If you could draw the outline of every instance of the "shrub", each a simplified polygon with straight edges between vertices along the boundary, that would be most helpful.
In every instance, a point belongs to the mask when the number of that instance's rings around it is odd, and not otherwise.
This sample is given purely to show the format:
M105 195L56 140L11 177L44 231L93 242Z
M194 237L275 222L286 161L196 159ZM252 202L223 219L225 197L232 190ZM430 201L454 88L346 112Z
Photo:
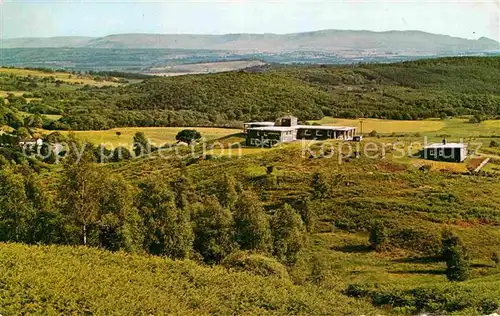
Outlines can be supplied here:
M500 257L498 253L496 252L494 252L491 256L491 260L494 262L495 266L498 266L500 262Z
M446 274L447 278L451 281L464 281L468 279L470 274L468 256L467 251L465 247L459 238L448 231L444 231L442 235L442 256L445 261L447 265Z
M405 314L417 314L421 312L443 314L458 312L466 311L473 314L489 314L495 311L499 306L498 302L494 299L483 294L472 296L469 289L456 286L434 287L420 287L412 289L385 289L369 284L350 284L343 292L344 295L357 298L368 298L376 306L386 306L388 305Z
M387 233L385 227L381 222L377 221L378 222L375 222L370 231L369 241L370 243L370 247L374 250L378 251L382 251L386 246L387 238Z
M312 194L314 199L319 198L323 198L327 196L330 190L330 186L327 181L326 177L323 174L319 173L315 173L313 176L311 186L313 190Z
M468 279L470 274L469 269L469 263L467 259L467 255L464 250L464 249L459 246L454 246L449 249L448 258L446 262L447 266L446 273L447 278L451 281L464 281Z
M477 114L474 115L474 116L469 119L469 123L481 123L483 121L483 117L481 115Z
M378 135L377 131L373 130L367 135L371 137L376 137Z
M390 232L389 237L389 243L393 246L399 248L415 251L422 253L426 255L433 256L439 255L441 251L441 240L439 239L439 235L427 231L410 228L402 228Z
M287 271L284 265L283 265L275 259L257 253L253 253L246 251L238 251L233 253L224 259L221 263L224 266L228 268L232 268L239 271L247 271L253 274L263 276L276 276L280 278L288 278L289 276Z

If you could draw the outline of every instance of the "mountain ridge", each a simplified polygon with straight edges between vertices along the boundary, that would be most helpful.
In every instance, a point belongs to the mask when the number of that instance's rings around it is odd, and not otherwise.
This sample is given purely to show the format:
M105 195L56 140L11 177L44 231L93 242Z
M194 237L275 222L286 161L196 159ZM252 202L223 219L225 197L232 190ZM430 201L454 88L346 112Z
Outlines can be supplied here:
M214 34L166 34L144 33L113 34L101 37L69 36L50 37L46 38L19 38L0 40L0 48L103 48L122 49L145 48L168 49L209 49L213 50L275 53L291 51L320 51L335 52L355 50L378 52L417 52L434 53L438 52L489 51L500 50L500 43L492 39L484 37L475 40L430 33L416 30L402 31L395 30L379 32L364 30L342 30L331 29L316 31L284 34L264 33L238 33L218 35Z

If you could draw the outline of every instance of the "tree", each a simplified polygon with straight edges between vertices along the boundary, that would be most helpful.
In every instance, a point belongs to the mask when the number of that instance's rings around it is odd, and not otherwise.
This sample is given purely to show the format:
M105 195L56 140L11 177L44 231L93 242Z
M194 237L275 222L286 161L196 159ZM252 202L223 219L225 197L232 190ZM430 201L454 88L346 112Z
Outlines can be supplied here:
M29 138L31 136L29 130L27 128L23 127L19 127L16 131L16 133L17 137L21 140Z
M216 198L212 196L203 199L201 203L194 205L193 216L195 237L194 246L195 250L202 255L204 261L211 264L219 262L231 253L237 247L234 243L233 218L229 210L222 207Z
M242 249L247 250L257 250L265 252L271 249L271 234L269 221L263 209L260 201L254 193L249 191L244 191L240 196L234 207L235 235L236 240Z
M329 191L330 191L330 186L327 180L323 174L319 173L315 173L312 178L312 181L311 186L313 191L312 194L314 199L321 198L323 198L327 196Z
M22 174L17 172L9 166L4 166L0 171L0 240L5 241L27 241L32 220L34 213L25 191L25 180Z
M216 190L216 194L221 205L225 208L231 209L236 201L238 197L237 190L236 192L237 184L236 179L232 176L231 176L226 173L224 173L223 177L219 179L215 188Z
M183 174L176 179L171 183L171 187L174 193L175 199L175 203L177 207L182 210L187 210L188 203L194 199L193 196L195 195L193 186L189 177L187 174Z
M127 148L120 146L113 151L113 160L114 162L118 162L131 159L132 156L130 152Z
M475 123L477 124L482 122L483 121L483 117L479 114L475 114L469 119L469 123Z
M40 114L37 114L26 117L24 120L25 126L25 127L30 128L42 128L43 124L43 119Z
M182 142L188 143L189 144L193 142L197 141L201 139L201 135L200 132L197 131L192 129L187 129L180 131L176 136L176 140Z
M289 205L285 204L282 208L278 209L272 218L271 222L271 226L273 238L273 254L281 261L287 264L293 264L297 261L297 257L305 242L305 230L299 214Z
M144 246L150 253L168 256L172 258L179 259L185 258L190 255L194 238L189 216L188 211L177 208L174 194L171 190L167 182L162 179L151 179L139 185L141 191L137 199L139 211L143 220L145 232Z
M70 152L64 161L63 168L62 179L59 186L58 193L59 201L62 212L74 223L81 228L81 238L83 245L87 245L89 233L89 229L95 225L97 221L99 212L99 200L103 191L101 185L103 177L103 170L99 170L95 164L93 154L87 150L83 154L79 161L74 151Z
M451 281L464 281L468 279L470 274L469 268L470 266L465 248L463 248L457 245L458 246L453 246L449 248L448 253L448 258L446 262L447 266L446 273L447 278Z
M141 157L141 156L150 154L151 152L152 147L149 138L148 140L143 132L138 132L134 135L133 140L133 146L134 152L136 157Z
M120 176L109 176L102 184L104 189L100 201L98 221L99 231L99 245L103 248L114 251L121 250L125 250L129 252L136 252L142 249L143 235L141 228L141 219L136 208L134 206L134 195L131 186Z
M300 201L299 211L303 222L304 222L306 229L307 232L310 233L314 232L317 221L317 215L315 211L311 206L311 201L307 198Z
M387 240L387 233L384 225L380 221L376 221L372 226L371 230L370 231L370 238L369 236L370 247L374 250L378 251L382 251L385 248Z
M442 255L447 265L446 274L447 278L451 281L464 281L468 279L470 274L470 265L467 250L462 242L459 237L454 235L451 231L446 231L442 233Z
M309 278L309 279L313 284L318 285L319 285L324 281L325 277L325 270L326 270L324 262L318 256L314 256L312 259L311 266L311 272Z

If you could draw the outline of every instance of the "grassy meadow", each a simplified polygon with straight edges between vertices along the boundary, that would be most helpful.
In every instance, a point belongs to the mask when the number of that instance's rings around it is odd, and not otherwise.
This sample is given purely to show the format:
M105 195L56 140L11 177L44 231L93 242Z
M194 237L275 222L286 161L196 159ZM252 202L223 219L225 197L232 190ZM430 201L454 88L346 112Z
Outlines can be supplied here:
M418 133L422 136L427 136L431 138L441 137L444 135L454 139L467 138L476 138L496 136L500 136L500 120L487 120L480 123L469 123L469 118L453 118L441 120L437 119L432 119L412 121L387 120L379 119L343 119L326 117L321 120L311 122L317 123L323 125L336 125L357 127L360 134L361 130L361 120L363 127L363 134L367 134L374 130L379 134L414 134Z
M94 80L91 76L83 75L76 75L64 72L46 72L35 70L30 69L14 68L4 68L0 67L0 74L12 74L18 76L28 76L44 78L45 77L53 77L57 80L65 81L65 83L72 84L86 85L86 84L99 87L106 86L116 86L120 85L119 83L106 81L100 81Z
M176 142L175 138L177 133L185 129L195 129L201 133L202 137L209 141L225 137L230 135L239 133L240 131L236 129L216 128L181 127L180 127L136 127L132 128L118 128L101 131L76 131L72 132L80 139L95 144L104 144L110 147L116 147L121 146L130 147L133 143L133 136L138 132L143 132L148 139L156 146L161 146L167 144L172 144ZM67 135L69 131L63 131L62 133Z

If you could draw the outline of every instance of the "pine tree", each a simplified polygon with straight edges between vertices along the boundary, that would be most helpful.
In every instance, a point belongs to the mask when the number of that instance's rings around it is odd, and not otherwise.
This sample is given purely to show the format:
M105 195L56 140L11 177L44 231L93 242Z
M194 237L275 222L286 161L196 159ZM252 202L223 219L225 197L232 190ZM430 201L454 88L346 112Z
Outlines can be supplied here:
M260 201L254 193L249 191L244 191L239 198L235 205L233 216L234 214L236 240L242 249L247 250L257 250L265 252L269 250L271 245L271 235L269 221L263 209Z
M293 264L297 261L297 257L305 242L305 231L304 226L299 214L289 205L285 204L282 208L278 209L272 218L271 222L271 226L273 237L273 254L281 261L288 264Z
M455 236L452 232L448 231L444 231L442 234L442 256L447 265L446 274L447 278L451 281L464 281L468 279L470 274L470 265L469 260L468 253L466 248L458 236Z
M329 192L330 192L330 185L329 185L327 180L323 174L319 173L315 173L313 176L311 185L313 198L316 199L327 197Z
M311 201L308 199L302 199L304 200L300 201L300 205L299 209L301 217L305 225L307 233L312 233L314 232L317 221L317 216L315 211L312 207L311 205Z

